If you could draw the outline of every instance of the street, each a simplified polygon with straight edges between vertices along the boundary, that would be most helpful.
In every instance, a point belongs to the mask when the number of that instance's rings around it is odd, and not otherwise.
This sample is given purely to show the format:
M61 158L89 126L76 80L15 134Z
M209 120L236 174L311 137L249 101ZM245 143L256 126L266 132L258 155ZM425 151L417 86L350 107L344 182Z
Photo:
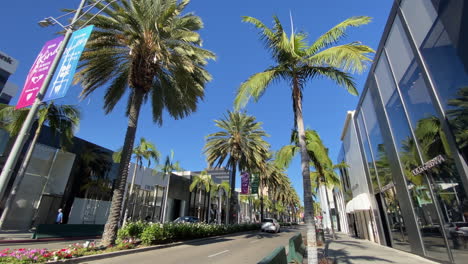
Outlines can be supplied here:
M155 261L167 264L182 264L189 263L193 264L202 263L224 263L228 264L247 263L256 263L269 254L278 246L284 246L287 248L289 239L297 232L300 232L303 227L282 229L281 233L275 234L256 232L240 234L229 235L217 238L194 242L188 242L182 245L150 251L111 258L86 262L88 264L111 264L126 263L153 264Z

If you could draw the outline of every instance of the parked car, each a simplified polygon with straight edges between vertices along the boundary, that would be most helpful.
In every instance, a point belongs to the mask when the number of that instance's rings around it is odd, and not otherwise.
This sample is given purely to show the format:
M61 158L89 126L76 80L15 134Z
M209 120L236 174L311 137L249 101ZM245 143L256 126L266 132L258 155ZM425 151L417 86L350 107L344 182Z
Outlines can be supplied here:
M172 222L176 223L197 223L199 222L199 218L191 216L183 216L179 217Z
M468 237L468 222L453 222L445 225L445 228L448 238L452 238L453 236L458 237Z
M261 227L261 231L264 232L270 232L279 233L280 231L280 225L276 219L272 218L265 218L262 223Z

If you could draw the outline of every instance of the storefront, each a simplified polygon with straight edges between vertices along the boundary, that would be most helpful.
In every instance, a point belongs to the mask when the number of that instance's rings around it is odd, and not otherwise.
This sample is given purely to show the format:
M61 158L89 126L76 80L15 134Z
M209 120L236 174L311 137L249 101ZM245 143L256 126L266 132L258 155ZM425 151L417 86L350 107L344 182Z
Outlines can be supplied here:
M350 143L343 142L345 161L352 164L348 171L350 179L363 176L351 169L354 163L349 157L360 155L369 189L371 208L370 218L375 215L375 227L381 244L440 261L459 263L465 263L468 256L468 165L468 111L465 103L468 97L468 3L463 1L407 0L396 1L392 10L356 111L347 117L355 128L357 138L355 142L359 147L350 148ZM366 214L359 213L353 217L359 219L367 218ZM357 229L365 234L365 227L357 225Z

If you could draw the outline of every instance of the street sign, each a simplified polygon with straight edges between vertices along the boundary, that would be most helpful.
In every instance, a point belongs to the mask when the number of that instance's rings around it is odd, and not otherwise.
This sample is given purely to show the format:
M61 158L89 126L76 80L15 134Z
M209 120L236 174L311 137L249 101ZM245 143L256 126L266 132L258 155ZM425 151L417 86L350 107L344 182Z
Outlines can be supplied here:
M32 66L27 76L24 87L22 91L15 109L18 109L29 106L33 104L38 93L43 84L45 79L56 56L60 45L64 37L62 36L55 39L48 41L43 47Z
M47 93L43 101L48 101L64 97L66 94L73 80L77 65L84 49L87 41L93 29L92 25L85 28L75 31L72 35L70 39L63 55L58 65L56 72L55 72L50 85L47 91Z

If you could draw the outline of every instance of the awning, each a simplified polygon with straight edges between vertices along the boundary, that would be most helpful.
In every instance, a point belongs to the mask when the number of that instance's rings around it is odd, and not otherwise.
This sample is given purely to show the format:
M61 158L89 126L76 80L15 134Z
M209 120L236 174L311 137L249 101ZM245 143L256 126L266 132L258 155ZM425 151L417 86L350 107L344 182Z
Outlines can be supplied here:
M371 209L371 205L369 197L370 196L366 193L361 193L349 201L346 205L346 213L351 213L357 211L362 211L369 210Z

